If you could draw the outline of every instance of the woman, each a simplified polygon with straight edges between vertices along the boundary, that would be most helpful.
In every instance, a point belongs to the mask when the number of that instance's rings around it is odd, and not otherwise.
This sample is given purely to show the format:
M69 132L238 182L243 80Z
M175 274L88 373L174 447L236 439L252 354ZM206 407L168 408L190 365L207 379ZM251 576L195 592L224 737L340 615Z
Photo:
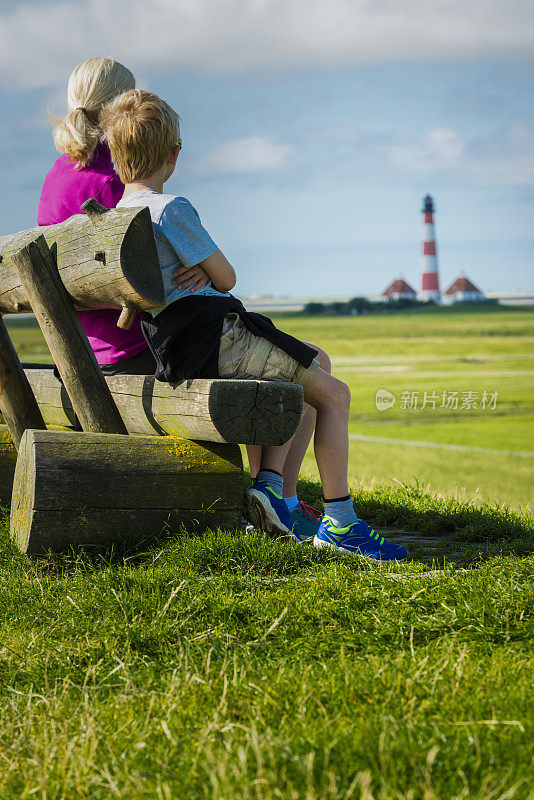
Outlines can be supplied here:
M81 206L88 198L93 198L108 208L114 208L122 196L124 188L113 167L108 147L101 140L99 121L103 107L121 94L136 87L132 73L124 66L111 58L97 57L82 63L75 68L68 81L67 98L67 115L63 118L51 118L54 129L54 143L62 155L58 158L45 178L39 202L37 221L39 225L59 223L73 215L81 213ZM116 324L120 313L118 309L78 311L82 325L103 373L154 374L155 362L141 331L139 314L129 330L121 330Z

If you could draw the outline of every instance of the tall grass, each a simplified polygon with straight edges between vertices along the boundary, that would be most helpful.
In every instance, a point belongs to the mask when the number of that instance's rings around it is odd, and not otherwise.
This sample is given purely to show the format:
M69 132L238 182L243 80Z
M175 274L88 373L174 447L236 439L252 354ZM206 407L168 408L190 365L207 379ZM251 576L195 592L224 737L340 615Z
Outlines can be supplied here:
M437 519L450 520L440 534L450 547L450 536L484 540L494 534L495 550L474 549L433 564L423 558L403 565L383 565L254 535L217 531L195 537L185 531L167 532L142 550L96 551L29 560L12 549L4 531L0 553L0 798L234 798L267 799L380 798L439 800L446 798L528 798L533 779L532 609L534 600L532 525L528 517L487 508L456 507L420 493L402 501L401 488L390 504L418 514L426 504ZM367 496L368 511L382 507L385 495ZM302 483L301 492L311 501L320 487Z

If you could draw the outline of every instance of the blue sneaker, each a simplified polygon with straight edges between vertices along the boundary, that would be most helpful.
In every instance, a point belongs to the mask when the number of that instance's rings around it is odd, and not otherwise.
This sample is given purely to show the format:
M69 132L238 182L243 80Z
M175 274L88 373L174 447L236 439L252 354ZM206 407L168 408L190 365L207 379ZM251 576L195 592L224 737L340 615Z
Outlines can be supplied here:
M244 492L243 503L243 515L255 528L259 529L272 536L286 536L290 533L297 541L301 541L293 532L293 524L284 499L273 490L267 481L254 481L252 486Z
M395 544L386 540L371 529L367 522L361 520L346 527L340 528L335 527L329 517L323 516L319 529L314 539L314 546L319 547L329 547L336 548L345 553L359 554L376 560L387 561L393 560L402 561L407 558L407 550L404 546Z
M322 516L321 512L318 511L303 501L299 501L296 507L290 513L290 517L293 524L293 533L298 540L302 542L314 538L318 531Z

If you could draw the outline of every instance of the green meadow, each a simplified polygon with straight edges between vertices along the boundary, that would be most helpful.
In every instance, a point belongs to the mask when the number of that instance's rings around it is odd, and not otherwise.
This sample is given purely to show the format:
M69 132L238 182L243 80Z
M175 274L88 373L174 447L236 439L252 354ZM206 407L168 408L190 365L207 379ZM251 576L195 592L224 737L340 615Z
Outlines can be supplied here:
M448 309L356 317L279 317L276 322L297 337L320 345L331 355L334 374L350 385L352 400L350 432L353 436L373 437L380 441L351 440L349 472L352 482L368 488L386 482L419 483L446 496L519 506L532 504L534 480L534 310L499 308L488 310L475 307L467 309ZM396 395L395 407L379 412L375 402L376 392L383 388ZM304 464L307 475L317 476L311 449ZM448 449L450 445L467 449Z
M277 323L293 334L324 347L333 358L334 372L350 384L353 399L350 427L351 439L350 474L359 513L392 538L407 542L409 562L385 565L239 531L215 530L195 537L183 529L158 531L142 545L28 559L9 544L7 508L0 520L0 798L8 800L106 800L110 798L172 800L533 800L534 675L534 520L531 508L534 314L529 309L443 309L357 318L279 317ZM11 334L23 361L49 360L38 328L7 318ZM304 499L320 505L321 495L312 456L308 453L299 492ZM393 408L377 410L374 396L382 388L396 396ZM441 393L458 393L458 408L441 408ZM463 392L475 393L476 407L461 408ZM495 407L481 408L483 393L496 394ZM404 393L417 395L417 407L403 408Z

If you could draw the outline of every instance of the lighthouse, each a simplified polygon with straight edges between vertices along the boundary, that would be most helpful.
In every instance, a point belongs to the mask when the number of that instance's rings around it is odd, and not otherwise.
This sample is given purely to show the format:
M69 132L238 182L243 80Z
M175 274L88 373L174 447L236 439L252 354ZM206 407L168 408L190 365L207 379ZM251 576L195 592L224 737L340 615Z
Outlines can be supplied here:
M426 301L433 300L436 304L441 304L441 295L439 285L439 276L438 271L436 242L434 228L434 207L431 195L426 195L423 202L423 230L422 253L422 269L420 299Z

